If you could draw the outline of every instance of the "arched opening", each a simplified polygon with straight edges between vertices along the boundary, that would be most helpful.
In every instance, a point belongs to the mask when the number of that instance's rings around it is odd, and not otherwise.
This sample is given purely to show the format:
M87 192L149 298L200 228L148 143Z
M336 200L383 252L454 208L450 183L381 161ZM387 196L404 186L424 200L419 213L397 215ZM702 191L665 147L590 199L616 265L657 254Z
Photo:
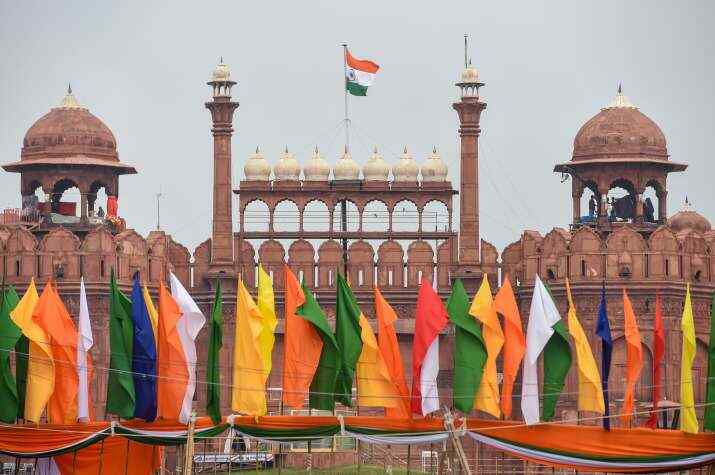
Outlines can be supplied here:
M51 218L53 222L62 223L69 223L76 222L80 212L81 194L77 184L72 179L64 178L55 183L52 190L50 206Z
M600 198L597 191L597 185L593 182L589 182L585 184L580 197L580 223L586 223L595 222L598 216L598 207Z
M664 216L660 216L660 185L656 182L649 182L642 196L643 204L643 220L647 223L658 223L663 221L666 217Z
M633 185L630 181L623 179L618 179L611 184L607 196L607 215L609 220L613 222L632 222L635 217L636 209L636 202L635 189Z
M24 192L22 199L21 220L28 222L35 222L39 221L41 215L45 209L45 194L40 183L36 181L33 181Z
M303 227L304 231L322 232L326 232L329 230L330 222L330 216L328 206L322 201L315 200L309 202L305 207L303 213Z
M424 207L422 211L422 231L448 231L450 228L448 207L445 204L439 201L429 201Z
M270 214L268 206L264 201L256 200L249 203L244 209L242 222L244 227L243 231L250 232L267 232L269 229L269 224Z
M363 211L363 231L368 232L385 232L388 230L389 216L389 211L387 205L381 201L374 200L367 203Z
M88 215L91 221L102 221L105 219L107 212L107 203L108 195L106 191L106 185L101 182L97 181L91 184L87 199Z
M342 231L345 227L345 230L353 232L358 231L360 222L360 213L357 206L354 202L346 200L345 204L346 214L345 212L346 222L343 224L342 207L342 203L338 202L335 206L333 216L333 231Z
M297 205L293 202L288 200L283 200L274 208L273 217L273 226L275 231L282 232L295 232L299 231L299 210Z
M417 232L419 229L419 214L416 204L410 201L404 200L397 203L393 208L392 217L393 230L399 232Z

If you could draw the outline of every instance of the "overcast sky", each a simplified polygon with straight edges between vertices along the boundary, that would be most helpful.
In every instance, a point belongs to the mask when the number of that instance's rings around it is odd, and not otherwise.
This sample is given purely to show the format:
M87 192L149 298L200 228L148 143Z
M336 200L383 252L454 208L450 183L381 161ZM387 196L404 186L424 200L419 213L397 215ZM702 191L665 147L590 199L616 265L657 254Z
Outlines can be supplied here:
M679 209L687 193L695 208L711 219L715 214L715 165L710 142L715 131L714 2L606 1L441 2L331 1L271 2L47 2L0 0L0 162L18 161L24 133L31 124L59 102L70 80L78 100L109 125L117 139L121 161L135 165L140 174L120 178L120 214L143 235L155 226L155 193L162 190L162 227L191 250L210 235L212 151L209 114L203 104L211 95L205 83L221 54L238 84L233 93L241 105L236 114L233 147L234 185L242 176L246 156L259 144L272 165L286 144L304 163L316 143L333 163L341 150L343 137L334 132L343 115L341 42L348 42L354 55L376 61L382 66L368 97L351 99L351 116L359 131L352 149L355 160L363 164L375 144L392 165L405 144L421 163L435 144L450 167L450 180L458 186L458 120L450 105L456 97L454 82L463 66L462 34L472 37L471 57L486 85L482 90L489 107L482 117L480 161L481 236L501 248L518 238L524 228L545 231L571 221L570 183L561 183L552 166L570 159L573 139L580 126L613 98L619 81L632 102L660 125L666 136L671 159L691 165L685 173L670 175L668 201L671 214ZM19 176L0 171L0 207L19 206Z

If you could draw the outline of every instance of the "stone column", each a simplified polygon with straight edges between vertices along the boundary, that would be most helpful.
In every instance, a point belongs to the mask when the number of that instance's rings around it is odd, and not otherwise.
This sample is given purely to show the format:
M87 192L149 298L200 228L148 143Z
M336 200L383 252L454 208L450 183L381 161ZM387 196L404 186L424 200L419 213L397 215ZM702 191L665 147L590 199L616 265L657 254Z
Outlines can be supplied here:
M572 196L573 219L573 223L575 224L579 224L580 223L581 213L581 197L579 196Z
M80 193L81 197L81 201L80 205L81 209L80 214L81 212L81 222L84 223L88 223L88 198L87 193L83 192Z
M658 199L658 222L662 224L666 222L667 218L667 191L663 190L657 195Z

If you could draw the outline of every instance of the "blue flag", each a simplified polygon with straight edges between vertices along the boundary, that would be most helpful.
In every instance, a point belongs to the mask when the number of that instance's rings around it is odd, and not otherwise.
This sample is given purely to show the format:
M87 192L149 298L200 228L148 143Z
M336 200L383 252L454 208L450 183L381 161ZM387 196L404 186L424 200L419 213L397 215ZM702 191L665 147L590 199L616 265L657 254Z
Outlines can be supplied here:
M132 315L134 331L132 368L136 398L134 417L143 419L149 422L156 418L157 410L157 387L156 383L157 371L157 354L153 330L140 285L138 273L134 278L131 300L132 304Z
M602 344L602 356L601 373L602 385L605 407L605 412L603 422L603 426L606 430L610 430L610 422L609 393L608 384L611 362L613 344L610 327L607 315L607 309L605 291L605 281L602 287L596 333L601 338Z

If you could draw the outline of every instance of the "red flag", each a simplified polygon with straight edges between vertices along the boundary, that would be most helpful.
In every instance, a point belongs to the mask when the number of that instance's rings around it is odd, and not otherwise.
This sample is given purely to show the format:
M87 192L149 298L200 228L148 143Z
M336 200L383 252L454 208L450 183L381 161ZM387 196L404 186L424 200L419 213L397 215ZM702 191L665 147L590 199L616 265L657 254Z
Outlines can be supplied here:
M651 414L645 425L650 428L657 428L658 414L658 404L661 397L661 364L664 354L665 340L659 292L656 292L655 310L653 343L654 355L653 357L652 380L653 387L652 392L653 405Z
M437 388L437 375L439 371L439 334L446 326L449 320L447 312L440 298L429 283L423 279L420 285L416 308L412 360L412 391L411 408L413 413L426 415L439 409L439 396Z

